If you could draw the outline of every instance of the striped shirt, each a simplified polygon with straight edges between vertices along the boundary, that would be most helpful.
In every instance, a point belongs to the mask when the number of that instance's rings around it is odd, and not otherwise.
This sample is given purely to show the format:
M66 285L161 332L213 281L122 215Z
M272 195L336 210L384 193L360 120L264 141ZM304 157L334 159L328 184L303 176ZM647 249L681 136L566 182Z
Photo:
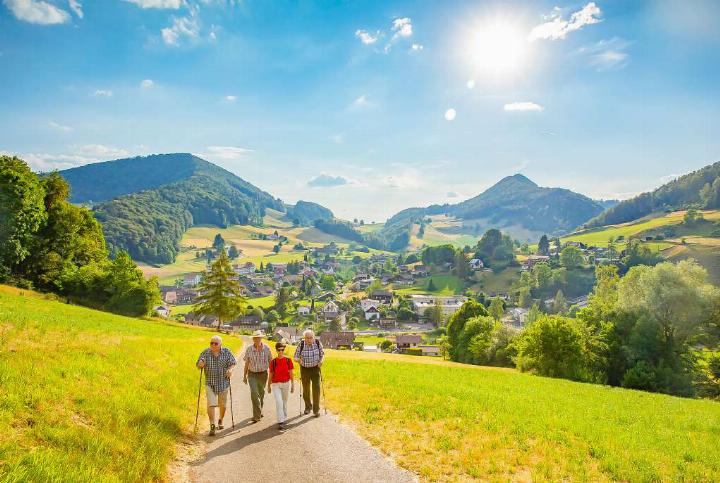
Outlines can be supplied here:
M203 351L200 355L197 362L205 361L205 366L204 368L206 383L216 394L220 394L228 388L230 384L229 380L226 376L226 371L237 363L231 351L227 348L222 348L216 356L209 347Z
M324 350L321 343L317 338L311 344L307 344L303 339L296 349L294 356L294 360L300 362L301 367L315 367L322 363L324 356Z
M244 360L248 365L250 372L262 372L267 371L272 357L270 349L267 345L261 344L261 349L256 349L254 343L246 349Z

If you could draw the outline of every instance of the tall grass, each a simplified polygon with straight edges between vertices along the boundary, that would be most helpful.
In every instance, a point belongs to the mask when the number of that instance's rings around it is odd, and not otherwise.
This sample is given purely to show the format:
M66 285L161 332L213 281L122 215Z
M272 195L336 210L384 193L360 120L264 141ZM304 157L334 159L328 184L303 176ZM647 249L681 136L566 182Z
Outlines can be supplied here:
M351 421L365 437L391 455L403 466L430 480L457 480L478 479L495 481L520 480L623 481L719 481L720 474L720 403L703 400L693 400L534 376L503 369L467 366L406 356L329 351L324 371L329 408Z
M208 343L209 333L168 323L127 318L44 300L27 293L23 296L0 289L0 481L145 481L163 478L177 442L193 422L198 385L198 372L194 367L195 358ZM232 349L239 346L240 340L227 338Z

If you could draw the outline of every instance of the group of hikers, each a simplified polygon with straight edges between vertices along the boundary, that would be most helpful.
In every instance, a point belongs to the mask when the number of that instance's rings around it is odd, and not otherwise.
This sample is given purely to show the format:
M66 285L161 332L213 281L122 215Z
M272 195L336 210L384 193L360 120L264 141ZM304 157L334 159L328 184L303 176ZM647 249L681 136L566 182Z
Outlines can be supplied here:
M275 344L277 356L273 359L270 347L262 342L265 333L256 330L252 335L252 344L246 348L243 356L244 366L243 382L249 385L253 411L252 422L259 422L263 417L263 409L265 392L274 395L279 430L284 430L288 417L287 406L289 394L295 392L295 382L294 373L295 361L299 364L305 415L313 413L315 417L320 417L321 368L324 358L324 349L312 330L305 330L302 339L296 348L292 359L285 354L287 343L283 339ZM213 436L217 430L224 430L224 421L228 400L231 395L231 378L237 362L231 351L222 346L222 339L218 334L210 339L210 346L201 353L196 364L199 369L204 372L208 415L210 426L209 435Z

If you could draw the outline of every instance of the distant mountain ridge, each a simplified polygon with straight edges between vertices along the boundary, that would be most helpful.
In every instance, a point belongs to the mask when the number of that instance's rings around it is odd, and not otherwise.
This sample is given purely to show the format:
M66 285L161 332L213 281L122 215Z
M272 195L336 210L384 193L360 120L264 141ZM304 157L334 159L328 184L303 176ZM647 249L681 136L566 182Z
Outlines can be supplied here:
M650 192L643 193L633 198L621 202L587 222L585 226L589 228L613 224L629 222L646 216L654 212L690 208L720 208L720 161L679 177Z
M113 252L121 249L128 251L133 259L150 263L171 263L177 256L182 235L193 225L208 224L224 227L233 224L262 225L266 207L286 213L287 207L283 202L232 173L189 153L172 153L130 158L91 164L59 172L71 185L71 202L92 204L95 216L102 224L109 249ZM305 218L309 208L301 204L299 211ZM311 203L313 210L320 211L325 208Z
M457 204L433 205L426 208L412 208L404 210L390 218L383 229L387 237L396 237L402 232L429 215L447 214L463 221L460 232L481 234L489 228L498 228L507 232L517 239L531 241L543 234L554 236L569 232L602 212L604 208L601 204L585 196L566 189L541 187L522 174L516 174L504 178L479 195Z

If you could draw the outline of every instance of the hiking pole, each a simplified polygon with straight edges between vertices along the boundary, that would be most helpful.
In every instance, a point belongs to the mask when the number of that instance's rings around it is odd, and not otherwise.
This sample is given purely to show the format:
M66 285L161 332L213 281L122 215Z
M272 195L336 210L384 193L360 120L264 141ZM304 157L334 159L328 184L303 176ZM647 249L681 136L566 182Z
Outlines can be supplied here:
M234 430L234 416L233 403L232 386L232 382L230 382L229 391L230 389L230 399L231 413L231 417L232 427Z
M299 412L299 416L302 416L303 410L303 388L302 379L301 377L300 385L300 389L298 392L300 399Z
M326 399L324 387L324 378L322 374L321 368L317 368L319 369L321 388L322 396L325 415L327 415Z
M198 394L197 400L196 415L194 432L197 432L198 419L199 415L199 407L200 397L202 385L203 369L199 367L200 376Z

